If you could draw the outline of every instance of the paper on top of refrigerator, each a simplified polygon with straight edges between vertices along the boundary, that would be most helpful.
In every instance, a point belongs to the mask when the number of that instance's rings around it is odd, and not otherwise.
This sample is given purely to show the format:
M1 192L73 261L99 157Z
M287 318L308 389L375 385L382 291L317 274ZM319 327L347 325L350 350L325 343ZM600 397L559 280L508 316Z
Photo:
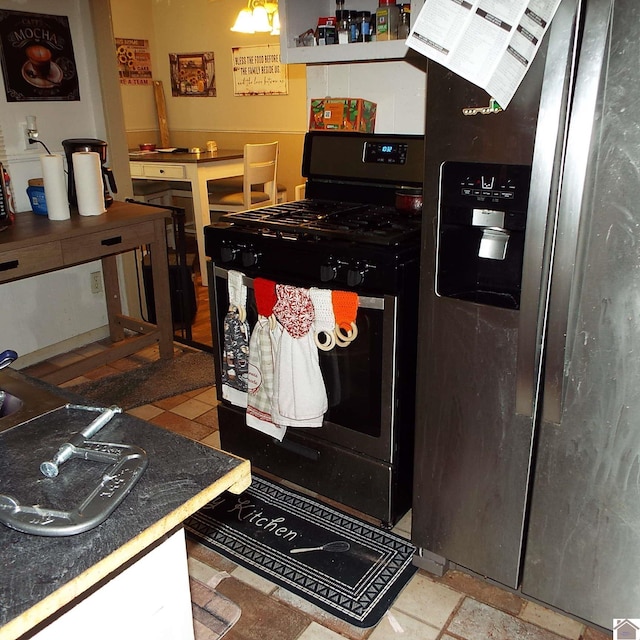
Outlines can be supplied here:
M503 109L507 107L535 56L545 33L561 0L452 0L426 0L406 41L407 46L440 64L487 91Z

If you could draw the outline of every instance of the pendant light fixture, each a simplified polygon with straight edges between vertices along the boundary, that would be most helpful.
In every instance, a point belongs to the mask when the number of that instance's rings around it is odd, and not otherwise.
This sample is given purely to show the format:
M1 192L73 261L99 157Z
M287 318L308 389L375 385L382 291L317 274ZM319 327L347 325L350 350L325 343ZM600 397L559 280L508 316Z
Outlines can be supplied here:
M278 10L278 5L276 1L258 0L248 0L248 6L240 11L233 26L230 31L250 34L257 33L270 33L270 35L279 35L280 31L280 24Z

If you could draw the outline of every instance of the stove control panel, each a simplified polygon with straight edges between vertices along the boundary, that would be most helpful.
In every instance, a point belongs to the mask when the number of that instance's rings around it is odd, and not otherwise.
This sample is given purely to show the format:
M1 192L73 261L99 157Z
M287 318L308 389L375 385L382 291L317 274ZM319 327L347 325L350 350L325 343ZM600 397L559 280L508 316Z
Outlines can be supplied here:
M340 279L345 282L350 287L357 287L363 284L368 271L375 269L375 265L365 261L359 260L345 260L331 256L321 265L319 275L321 282L329 282Z
M236 262L239 257L240 263L243 267L252 267L258 265L260 254L252 245L243 243L235 244L225 243L220 248L220 257L221 263L226 264Z
M389 250L387 246L363 245L352 242L327 241L311 236L299 236L297 241L283 239L280 235L272 236L259 231L220 224L205 227L206 251L214 266L226 270L238 270L249 278L261 277L280 283L308 288L318 287L336 290L350 290L362 295L380 295L399 291L406 285L404 276L406 266L419 260L419 246L417 242L405 247Z
M378 163L403 165L407 162L408 145L404 142L384 141L368 141L364 142L363 161L366 163Z

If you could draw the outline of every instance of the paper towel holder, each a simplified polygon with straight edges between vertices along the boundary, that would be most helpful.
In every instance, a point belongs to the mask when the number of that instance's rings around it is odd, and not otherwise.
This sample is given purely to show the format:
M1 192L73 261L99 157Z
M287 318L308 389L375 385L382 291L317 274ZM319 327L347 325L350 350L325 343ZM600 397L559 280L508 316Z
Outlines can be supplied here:
M72 155L76 152L97 152L100 158L101 168L104 184L104 195L105 207L109 207L114 200L110 192L117 193L116 183L112 170L106 165L107 155L107 142L98 139L82 138L68 139L62 141L67 163L68 175L68 191L69 203L73 205L77 205L77 196L73 171Z

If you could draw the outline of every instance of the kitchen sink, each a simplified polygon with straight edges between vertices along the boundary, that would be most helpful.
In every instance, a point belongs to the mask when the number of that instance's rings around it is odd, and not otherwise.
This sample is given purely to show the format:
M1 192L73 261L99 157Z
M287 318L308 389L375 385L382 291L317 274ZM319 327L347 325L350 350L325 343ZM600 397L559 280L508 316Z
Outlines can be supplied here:
M0 409L0 433L39 416L54 410L66 404L66 400L58 396L17 371L10 368L5 368L0 371L0 396L4 393L4 400Z
M0 390L0 418L2 418L10 415L22 408L24 404L22 400L14 395L1 389Z

